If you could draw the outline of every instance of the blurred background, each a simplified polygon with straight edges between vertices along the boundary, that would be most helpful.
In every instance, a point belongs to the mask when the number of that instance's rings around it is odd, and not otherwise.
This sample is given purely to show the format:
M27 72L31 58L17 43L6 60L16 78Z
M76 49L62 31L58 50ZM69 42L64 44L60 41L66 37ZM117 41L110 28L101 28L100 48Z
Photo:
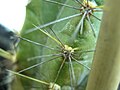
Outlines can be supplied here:
M25 16L25 12L26 14L25 9L25 8L28 2L28 0L0 0L0 23L4 25L10 29L13 30L17 30L17 31L21 30L22 27L24 22Z

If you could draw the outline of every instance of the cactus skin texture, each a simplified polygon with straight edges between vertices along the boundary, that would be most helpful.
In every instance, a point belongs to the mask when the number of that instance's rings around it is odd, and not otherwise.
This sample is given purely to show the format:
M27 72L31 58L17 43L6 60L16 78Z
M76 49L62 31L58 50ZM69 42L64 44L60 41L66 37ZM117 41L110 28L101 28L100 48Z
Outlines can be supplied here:
M89 72L89 68L91 65L91 61L92 61L96 43L97 37L99 30L100 22L97 18L93 17L95 16L101 19L102 13L102 12L91 11L91 8L95 7L98 5L94 2L90 1L89 2L85 1L85 0L79 2L78 0L55 0L53 1L69 5L76 7L79 7L79 10L74 10L73 8L69 8L64 6L48 2L51 0L31 0L31 2L27 5L26 12L26 19L22 30L20 34L21 40L19 44L19 51L17 55L18 64L19 66L19 70L21 70L36 64L44 62L46 63L39 65L36 67L20 72L22 73L29 76L36 78L36 79L46 81L46 82L58 84L61 88L63 90L85 90L86 85L87 81L87 77ZM48 85L41 84L33 82L30 81L23 78L22 79L21 78L22 82L24 88L30 90L34 89L37 90L57 90L54 88L50 89ZM44 27L45 23L47 23L66 17L71 16L76 14L77 13L81 13L81 15L61 21L62 22L47 25L47 27ZM38 58L32 61L32 57L40 56L44 56L46 55L50 55L50 57L40 58ZM85 7L87 5L85 4L89 4L88 7L83 8L80 4L80 2L82 2ZM35 42L43 44L39 46L35 45ZM38 29L38 26L43 27L45 28ZM36 30L29 33L28 32L32 30ZM49 49L45 47L50 47L53 49ZM94 26L94 32L92 26ZM85 12L88 11L90 12Z

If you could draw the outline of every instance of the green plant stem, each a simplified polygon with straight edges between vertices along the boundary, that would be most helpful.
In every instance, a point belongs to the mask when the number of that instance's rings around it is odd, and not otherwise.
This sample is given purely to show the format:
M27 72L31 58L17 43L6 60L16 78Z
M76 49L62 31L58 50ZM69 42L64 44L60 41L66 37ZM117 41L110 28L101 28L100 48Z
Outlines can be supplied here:
M101 27L96 48L96 50L93 62L92 67L88 81L87 87L86 90L117 90L118 85L120 80L120 12L118 11L117 11L120 7L119 2L120 4L120 0L106 0L106 2L105 4L103 18Z

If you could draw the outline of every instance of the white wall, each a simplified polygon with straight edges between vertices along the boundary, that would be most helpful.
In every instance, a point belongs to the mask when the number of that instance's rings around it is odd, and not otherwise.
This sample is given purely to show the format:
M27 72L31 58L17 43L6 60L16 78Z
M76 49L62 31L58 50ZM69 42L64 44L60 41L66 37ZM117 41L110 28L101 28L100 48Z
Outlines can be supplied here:
M18 31L21 30L22 26L24 22L25 16L25 6L27 5L27 1L29 0L0 0L0 23L4 25L12 30L13 30L13 29Z

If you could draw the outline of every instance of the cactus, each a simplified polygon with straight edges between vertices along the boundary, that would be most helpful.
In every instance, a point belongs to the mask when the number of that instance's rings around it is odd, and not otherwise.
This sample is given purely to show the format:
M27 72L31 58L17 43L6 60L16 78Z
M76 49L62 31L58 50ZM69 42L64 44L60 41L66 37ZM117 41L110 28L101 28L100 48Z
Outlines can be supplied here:
M21 40L18 48L19 50L17 54L18 66L19 67L18 72L18 73L11 72L18 75L18 76L22 76L21 81L25 90L33 90L31 89L40 90L85 90L86 85L87 81L87 77L90 69L93 56L95 50L96 42L98 36L99 30L102 14L102 6L98 6L97 7L97 3L101 5L103 3L99 3L102 0L97 0L97 2L93 1L85 0L51 0L31 0L31 2L27 5L26 10L26 19L23 27L22 30L18 36ZM37 82L31 82L29 79L36 81ZM38 84L37 80L39 80Z

